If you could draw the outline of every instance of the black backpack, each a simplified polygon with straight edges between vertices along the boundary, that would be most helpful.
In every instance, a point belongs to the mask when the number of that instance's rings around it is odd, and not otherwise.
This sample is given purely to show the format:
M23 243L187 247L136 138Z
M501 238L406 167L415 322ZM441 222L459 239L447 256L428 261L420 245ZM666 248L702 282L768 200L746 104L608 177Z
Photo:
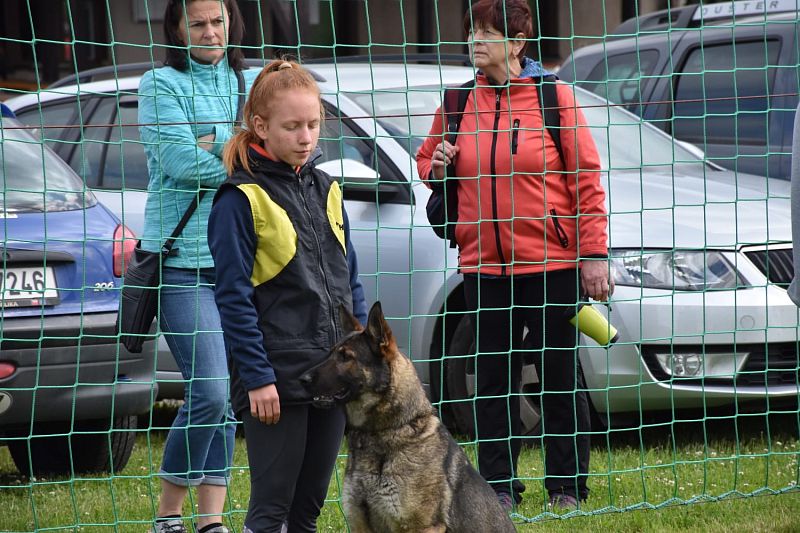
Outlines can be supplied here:
M455 232L458 215L457 180L453 179L455 172L454 164L447 166L444 181L431 182L432 192L426 206L427 218L437 236L450 241L450 247L456 247ZM544 124L552 139L563 162L564 159L560 135L560 122L559 107L555 83L557 78L553 75L546 75L535 85L542 108ZM461 121L467 100L475 84L475 80L470 80L459 87L446 89L443 98L443 111L447 119L447 141L455 145Z

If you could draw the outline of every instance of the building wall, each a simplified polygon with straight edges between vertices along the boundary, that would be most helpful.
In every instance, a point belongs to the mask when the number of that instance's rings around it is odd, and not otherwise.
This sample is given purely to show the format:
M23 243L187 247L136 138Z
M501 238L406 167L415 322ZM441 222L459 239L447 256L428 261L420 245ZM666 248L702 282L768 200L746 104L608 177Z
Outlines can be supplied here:
M571 0L571 9L562 9L558 14L558 36L562 39L559 44L559 59L565 59L575 49L600 41L614 29L622 20L622 8L620 0Z
M113 47L113 59L116 64L148 61L152 59L159 60L163 58L163 49L153 45L163 44L164 41L160 14L153 22L137 21L133 18L136 13L132 0L109 0L108 4L110 11L111 26L113 38L115 43ZM152 14L163 13L165 2L157 0L147 0Z
M302 50L303 57L321 57L333 55L333 42L340 44L335 51L339 54L363 54L370 48L371 53L415 53L419 51L434 51L430 44L438 44L440 53L457 53L465 51L461 20L468 2L461 0L351 0L334 2L335 7L345 6L349 12L337 20L335 13L331 13L330 2L323 0L307 0L296 4L300 17L300 42L313 45ZM600 40L622 21L622 0L572 0L558 2L557 20L547 16L553 12L532 7L544 35L557 42L557 57L546 58L552 61L566 58L574 49ZM157 45L163 43L160 20L149 23L134 21L132 3L144 0L109 0L115 42L114 53L118 63L149 61L152 54L157 60L164 55ZM250 47L247 55L256 55L265 39L267 57L272 56L271 49L282 49L273 45L282 39L278 31L295 25L295 4L281 0L261 0L243 3L249 28L246 40ZM639 11L643 13L666 7L666 0L639 0ZM263 21L260 28L253 28L252 20L259 18ZM281 9L285 15L272 16L271 9ZM331 37L338 26L340 31L335 42ZM687 0L672 0L673 5L685 4ZM164 0L148 0L152 6ZM319 37L328 37L323 43ZM297 34L295 29L286 33ZM274 7L271 3L283 4ZM151 53L150 44L155 44Z
M558 56L562 60L569 56L575 49L600 41L613 31L623 20L623 0L572 0L562 4L563 8L558 11L558 36L560 40L558 48ZM680 7L688 4L690 0L638 0L638 13L647 13L671 7Z
M424 52L465 53L462 19L469 0L240 0L248 29L245 39L246 55L272 57L285 51L307 58L369 53L378 54L395 54ZM80 23L83 40L97 34L114 46L79 45L73 51L81 69L102 64L139 62L163 59L162 17L166 0L49 0L54 24L32 21L40 34L61 28L65 35L51 37L52 41L71 40L65 6L70 1L73 14L90 4L97 17L89 20L74 21L75 28ZM576 48L600 40L622 20L623 12L630 13L636 4L640 13L686 4L688 0L530 0L542 35L530 48L530 55L554 65L565 58ZM28 0L3 0L0 4L0 86L10 87L18 82L33 89L37 84L36 68L25 65L33 61L29 36L21 17L28 12ZM74 72L74 64L64 46L44 43L35 47L40 65L38 77L45 83ZM156 19L148 23L142 16L145 1Z

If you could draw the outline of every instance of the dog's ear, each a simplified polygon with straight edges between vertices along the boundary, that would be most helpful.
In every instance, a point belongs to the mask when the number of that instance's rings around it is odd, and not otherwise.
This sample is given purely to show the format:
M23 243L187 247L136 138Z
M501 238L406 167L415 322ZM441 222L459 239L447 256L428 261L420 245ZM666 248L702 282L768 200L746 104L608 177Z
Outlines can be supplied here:
M382 343L384 336L385 321L380 301L376 301L373 305L369 312L366 329L369 336L373 338L378 344Z
M339 312L340 321L345 335L363 330L362 326L358 320L344 305L340 305Z
M383 314L380 302L376 301L373 305L369 313L367 323L366 332L377 344L383 348L387 347L394 343L393 334ZM395 351L392 348L390 352Z

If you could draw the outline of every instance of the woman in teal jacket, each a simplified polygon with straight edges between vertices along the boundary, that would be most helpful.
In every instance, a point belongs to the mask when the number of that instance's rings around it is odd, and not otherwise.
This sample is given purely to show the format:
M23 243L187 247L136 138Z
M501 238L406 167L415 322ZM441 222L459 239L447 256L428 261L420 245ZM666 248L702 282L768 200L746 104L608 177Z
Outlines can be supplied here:
M197 486L197 529L203 533L227 532L221 522L233 450L235 426L228 398L228 374L219 315L214 301L215 267L207 243L207 222L215 189L228 177L221 159L223 145L232 136L238 101L237 71L244 73L246 94L257 72L244 71L243 55L239 47L243 32L242 18L235 0L169 0L163 25L167 43L166 66L143 74L139 89L140 137L146 151L150 176L142 248L157 251L171 234L186 210L202 189L212 192L205 194L163 265L160 298L160 326L185 380L185 399L168 434L160 471L162 492L153 531L186 532L181 513L190 486Z

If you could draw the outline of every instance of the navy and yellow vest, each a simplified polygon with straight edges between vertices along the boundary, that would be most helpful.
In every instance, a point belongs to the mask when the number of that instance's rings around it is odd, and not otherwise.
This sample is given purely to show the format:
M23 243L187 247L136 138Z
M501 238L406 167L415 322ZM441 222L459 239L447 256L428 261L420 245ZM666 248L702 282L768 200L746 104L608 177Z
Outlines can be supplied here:
M297 172L288 165L271 160L250 149L252 175L241 169L236 170L220 188L237 187L249 200L257 243L251 281L254 288L254 302L266 352L277 378L276 384L282 405L310 402L311 398L297 379L306 371L326 358L330 350L343 334L338 309L343 306L352 312L352 297L346 251L342 193L339 183L309 162ZM235 362L229 357L232 402L235 410L250 409L247 393L239 383Z

